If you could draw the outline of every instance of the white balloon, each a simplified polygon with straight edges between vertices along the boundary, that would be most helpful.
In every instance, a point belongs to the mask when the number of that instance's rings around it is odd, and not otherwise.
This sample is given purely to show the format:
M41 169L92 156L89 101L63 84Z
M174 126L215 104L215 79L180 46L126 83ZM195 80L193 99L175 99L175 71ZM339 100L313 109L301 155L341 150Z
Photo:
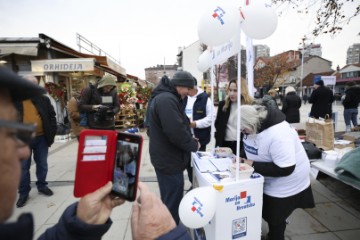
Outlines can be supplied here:
M183 198L180 204L179 209L179 216L183 224L189 228L193 228L193 229L202 227L209 223L209 222L213 217L215 213L216 207L216 191L211 187L200 187L192 190L187 193Z
M197 67L200 72L206 72L211 66L211 54L209 50L207 48L199 57L197 63Z
M263 0L252 0L249 5L247 5L241 8L241 28L248 37L255 39L263 39L268 37L273 34L277 26L277 16L276 11L272 8L270 4L267 3Z
M238 8L230 4L222 4L215 5L206 10L199 20L198 29L199 41L209 46L214 46L219 45L231 39L234 34L236 29L240 27L240 16Z

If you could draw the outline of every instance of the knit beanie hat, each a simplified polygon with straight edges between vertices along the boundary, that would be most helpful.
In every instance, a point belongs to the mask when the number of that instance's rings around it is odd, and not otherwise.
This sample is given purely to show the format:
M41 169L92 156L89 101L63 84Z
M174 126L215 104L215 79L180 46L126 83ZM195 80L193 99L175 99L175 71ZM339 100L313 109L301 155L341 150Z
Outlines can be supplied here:
M116 87L116 83L114 77L110 75L105 75L99 80L97 88L101 88L105 86L112 86Z
M319 80L315 82L315 84L320 86L324 86L324 81L323 80Z
M181 70L180 70L176 72L175 73L171 81L175 86L181 86L185 87L194 88L194 78L189 72Z

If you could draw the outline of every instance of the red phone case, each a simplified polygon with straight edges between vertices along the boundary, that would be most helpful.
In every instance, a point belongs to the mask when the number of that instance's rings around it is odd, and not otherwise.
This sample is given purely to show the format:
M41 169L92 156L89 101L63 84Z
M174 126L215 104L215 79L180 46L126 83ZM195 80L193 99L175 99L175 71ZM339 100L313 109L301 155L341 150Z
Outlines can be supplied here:
M78 153L74 187L74 197L82 197L87 194L92 192L105 185L107 182L112 181L114 162L116 152L117 136L118 132L111 130L95 130L85 129L80 134L78 149Z

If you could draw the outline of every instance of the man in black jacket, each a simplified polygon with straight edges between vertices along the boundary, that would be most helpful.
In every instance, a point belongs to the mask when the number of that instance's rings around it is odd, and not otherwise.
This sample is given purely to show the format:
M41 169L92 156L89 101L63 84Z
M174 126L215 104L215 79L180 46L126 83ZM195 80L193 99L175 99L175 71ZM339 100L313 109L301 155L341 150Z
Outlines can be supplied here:
M18 112L19 110L20 119L23 123L32 124L36 124L36 136L32 141L30 145L34 160L36 164L37 188L39 193L48 196L54 195L52 191L47 185L46 178L48 170L48 165L47 161L48 153L48 149L53 143L57 128L56 115L53 107L50 102L50 100L46 95L41 95L17 104ZM19 187L19 198L17 202L17 207L23 207L28 199L31 188L30 183L30 177L31 155L27 160L22 162L22 168L21 179ZM26 79L37 85L39 81L33 76L26 76Z
M323 80L319 80L315 82L314 86L315 90L312 93L309 99L309 103L312 103L311 111L310 113L310 117L319 118L325 118L327 114L330 119L332 116L332 103L334 102L334 98L333 93L330 89L324 86L324 84Z
M358 124L357 117L358 119L358 107L360 100L360 87L355 84L355 82L351 81L346 83L346 89L344 97L344 99L342 103L344 107L344 114L343 112L346 128L346 132L351 131L351 122L353 123L353 127L356 127Z
M183 71L176 71L171 82L165 75L161 80L158 86L153 90L151 98L151 103L148 110L149 112L148 117L150 129L150 144L149 146L151 161L155 169L160 189L161 199L168 208L174 219L178 225L179 219L178 208L183 196L184 184L183 172L191 159L191 152L195 152L200 148L200 143L192 137L189 125L189 121L184 113L182 105L182 99L186 97L190 89L194 88L194 82L193 77L189 72Z

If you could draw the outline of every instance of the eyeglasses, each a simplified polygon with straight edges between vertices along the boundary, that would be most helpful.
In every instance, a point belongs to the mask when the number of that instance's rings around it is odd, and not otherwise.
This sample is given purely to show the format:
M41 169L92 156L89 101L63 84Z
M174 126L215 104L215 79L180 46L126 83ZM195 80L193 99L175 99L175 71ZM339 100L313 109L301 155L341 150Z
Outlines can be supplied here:
M36 124L24 124L17 122L4 120L0 120L0 127L2 127L14 129L16 130L15 137L19 140L28 145L30 145L32 139L34 138L35 134Z

